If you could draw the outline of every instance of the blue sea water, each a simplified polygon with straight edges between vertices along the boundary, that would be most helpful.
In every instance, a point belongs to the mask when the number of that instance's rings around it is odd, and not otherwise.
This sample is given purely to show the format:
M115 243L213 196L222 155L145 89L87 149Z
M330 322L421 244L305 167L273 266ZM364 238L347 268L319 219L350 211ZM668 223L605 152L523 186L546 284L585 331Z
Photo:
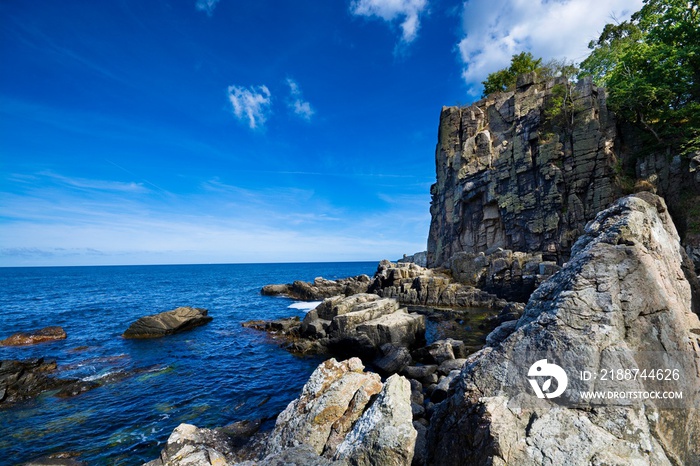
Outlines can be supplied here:
M38 357L58 360L58 376L97 380L110 374L133 374L72 398L57 398L50 392L11 408L0 408L0 464L16 465L45 454L57 452L78 452L90 464L136 465L155 458L174 427L185 421L201 427L214 427L245 419L273 418L295 397L321 359L295 357L269 341L264 333L240 327L243 321L305 315L303 306L288 298L260 296L261 286L272 283L288 283L298 279L310 281L319 276L331 279L362 274L373 275L377 262L364 263L264 264L148 266L13 268L0 268L0 340L18 331L29 331L52 325L62 326L69 335L66 340L25 347L0 347L0 359L24 359ZM207 325L188 332L153 340L125 340L120 336L130 323L142 316L170 310L180 306L206 307L215 319Z

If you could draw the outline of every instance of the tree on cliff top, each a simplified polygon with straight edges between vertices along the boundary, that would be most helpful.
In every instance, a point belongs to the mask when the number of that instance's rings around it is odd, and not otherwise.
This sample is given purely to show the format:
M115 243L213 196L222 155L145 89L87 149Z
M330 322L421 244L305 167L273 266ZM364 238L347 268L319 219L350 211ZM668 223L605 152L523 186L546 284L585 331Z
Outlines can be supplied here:
M533 71L537 71L540 67L542 61L541 57L536 59L530 52L523 52L512 56L510 67L499 70L488 75L486 80L481 83L484 85L483 97L495 92L501 92L515 89L517 78L519 75Z
M572 63L565 59L559 60L553 59L544 64L542 58L536 58L529 52L522 52L512 56L510 66L489 74L486 80L482 82L484 88L482 97L485 97L492 93L497 92L511 91L515 89L518 76L530 72L535 72L541 77L545 79L560 76L570 79L578 73L578 68Z
M641 10L633 14L630 20L617 24L608 24L597 41L590 42L592 53L580 64L584 74L591 75L596 83L607 88L609 92L608 106L622 119L637 124L650 134L660 143L690 151L700 149L700 17L698 0L645 0Z

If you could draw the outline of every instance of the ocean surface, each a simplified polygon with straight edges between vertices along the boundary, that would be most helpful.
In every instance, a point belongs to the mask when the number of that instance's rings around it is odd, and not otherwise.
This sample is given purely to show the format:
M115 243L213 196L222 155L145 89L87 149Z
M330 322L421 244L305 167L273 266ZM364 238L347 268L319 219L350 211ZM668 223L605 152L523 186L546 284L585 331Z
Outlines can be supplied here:
M0 465L15 465L53 452L78 452L91 465L136 465L156 458L172 430L183 421L202 427L216 427L240 420L266 418L271 426L275 416L293 400L321 359L295 357L269 341L265 333L240 327L242 322L253 319L271 319L297 315L302 318L309 305L286 298L260 296L260 288L266 284L310 281L319 276L330 279L374 273L378 262L360 263L333 263L19 268L0 268L0 340L18 331L32 331L50 325L62 326L69 336L66 340L25 347L0 347L0 359L23 359L41 357L58 361L58 376L95 380L116 374L124 377L67 400L55 397L50 392L11 408L0 408ZM215 319L207 325L188 332L153 340L125 340L120 336L132 322L142 316L170 310L180 306L205 307Z

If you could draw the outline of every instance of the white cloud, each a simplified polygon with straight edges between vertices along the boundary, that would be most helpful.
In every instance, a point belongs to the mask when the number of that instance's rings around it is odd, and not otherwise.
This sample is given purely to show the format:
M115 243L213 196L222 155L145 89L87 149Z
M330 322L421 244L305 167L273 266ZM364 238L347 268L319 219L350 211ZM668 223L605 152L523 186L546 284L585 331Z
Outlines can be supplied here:
M246 121L251 129L255 129L263 126L271 112L271 94L269 90L265 85L247 88L232 85L228 87L228 98L232 105L235 116L242 121Z
M526 50L546 60L553 58L565 58L578 62L588 55L588 42L598 37L605 24L615 21L623 21L643 6L642 0L609 0L593 2L589 0L467 0L463 6L463 30L466 36L459 42L459 51L464 64L463 77L474 95L480 90L480 83L489 73L508 66L512 55Z
M202 11L206 12L208 16L212 15L214 9L220 0L197 0L195 6L198 11Z
M293 79L287 78L287 84L289 85L291 98L288 104L291 110L297 115L304 119L309 120L311 119L315 112L308 101L303 100L302 93L298 84Z
M75 265L177 263L289 262L394 259L425 248L425 236L430 220L427 193L415 199L406 197L379 210L361 209L355 212L333 204L310 189L271 186L253 190L230 184L215 178L202 183L200 190L185 195L150 193L145 196L128 196L119 191L101 190L88 197L81 191L60 185L27 184L22 194L0 193L0 210L5 220L0 231L0 266L31 265Z
M113 181L68 177L48 171L39 172L39 174L67 186L81 190L92 191L110 191L128 193L144 193L149 190L142 183Z
M356 0L351 3L350 11L354 14L359 16L374 17L380 18L388 22L392 22L398 19L401 21L402 39L403 43L410 43L416 38L420 23L420 16L427 7L427 0Z

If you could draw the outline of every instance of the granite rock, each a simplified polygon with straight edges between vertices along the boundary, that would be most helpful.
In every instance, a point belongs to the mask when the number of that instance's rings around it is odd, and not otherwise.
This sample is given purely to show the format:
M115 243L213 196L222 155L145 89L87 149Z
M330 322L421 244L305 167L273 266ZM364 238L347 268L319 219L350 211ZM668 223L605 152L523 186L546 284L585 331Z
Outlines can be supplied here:
M316 301L339 295L349 296L355 294L367 292L368 287L370 283L370 278L366 275L358 275L358 276L335 280L328 280L318 276L313 282L296 281L290 284L283 284L267 285L262 288L261 294L273 296L282 295L295 299L307 301Z
M388 378L377 398L357 421L342 443L339 444L333 457L337 460L345 460L351 466L392 465L410 465L413 458L417 433L413 425L413 418L410 401L411 393L410 383L403 377L395 374Z
M443 266L452 256L462 252L474 254L500 248L527 253L541 253L545 259L560 263L568 256L573 242L583 230L585 223L610 204L620 192L615 185L616 141L617 133L614 118L607 108L605 92L586 78L574 86L562 81L543 81L534 76L528 76L528 85L519 87L513 92L494 94L467 107L444 107L441 114L436 159L437 182L431 189L431 224L428 242L428 267ZM554 86L568 86L575 98L575 113L572 124L555 127L546 115Z
M561 464L579 465L602 464L677 465L698 463L700 447L696 440L700 435L700 373L700 322L692 307L699 294L687 277L695 275L681 266L687 259L663 200L649 193L640 193L620 200L593 219L572 249L572 260L534 292L513 332L496 347L488 347L471 356L451 386L455 393L434 407L428 434L428 463L447 466L467 464L518 465ZM681 358L684 384L683 409L668 407L659 400L588 404L576 396L583 389L650 390L654 383L646 379L610 382L596 379L588 382L572 375L568 377L569 387L559 399L537 399L528 383L529 358L546 353L564 368L575 368L616 366L634 368L647 367L650 355Z
M334 450L350 429L352 425L362 414L371 397L379 393L382 388L381 378L376 374L363 372L364 367L359 359L355 358L340 362L330 359L318 366L305 385L299 398L290 403L277 419L275 428L269 438L265 451L267 455L278 453L286 449L304 444L309 446L319 455Z
M129 339L156 338L188 330L209 323L213 318L208 315L207 309L187 307L180 307L173 310L164 312L157 314L143 317L131 324L128 329L124 332L123 337Z

